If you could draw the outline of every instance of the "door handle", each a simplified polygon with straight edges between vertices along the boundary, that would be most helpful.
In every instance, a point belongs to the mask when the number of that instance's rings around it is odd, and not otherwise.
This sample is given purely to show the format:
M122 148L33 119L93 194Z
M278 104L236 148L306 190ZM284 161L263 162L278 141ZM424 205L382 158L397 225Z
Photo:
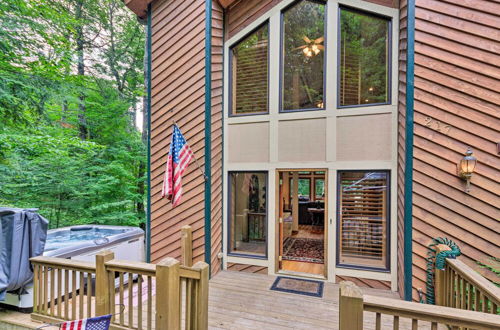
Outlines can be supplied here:
M330 218L330 224L332 224L332 218Z

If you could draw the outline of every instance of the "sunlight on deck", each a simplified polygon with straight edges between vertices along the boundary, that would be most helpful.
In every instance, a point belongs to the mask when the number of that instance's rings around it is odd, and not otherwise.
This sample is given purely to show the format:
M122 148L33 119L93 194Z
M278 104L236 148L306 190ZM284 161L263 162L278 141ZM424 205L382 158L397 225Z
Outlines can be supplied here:
M324 287L324 292L322 298L273 291L269 290L276 277L267 275L238 272L222 271L210 280L209 299L209 329L338 329L338 285L327 283ZM34 329L41 323L31 322L28 314L0 312L0 319L11 323L24 324L26 328ZM390 291L371 289L363 289L363 293L395 299L399 299L397 294ZM365 312L365 329L375 329L375 317L374 313ZM385 315L382 319L382 329L392 328L392 317ZM402 328L412 329L410 320L401 319ZM135 321L138 312L136 303L132 314ZM125 310L122 316L126 321L129 317L129 311ZM431 327L419 322L419 329L425 329ZM143 296L143 302L148 298ZM0 329L3 329L1 322ZM138 293L134 292L134 296Z

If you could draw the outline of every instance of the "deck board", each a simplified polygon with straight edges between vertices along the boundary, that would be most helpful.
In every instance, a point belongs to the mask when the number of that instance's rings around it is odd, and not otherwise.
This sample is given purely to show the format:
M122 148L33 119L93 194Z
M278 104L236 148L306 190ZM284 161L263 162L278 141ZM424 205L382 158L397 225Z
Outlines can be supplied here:
M274 291L269 290L276 277L260 274L226 271L221 271L210 280L209 291L209 329L338 329L338 298L339 288L338 284L325 283L323 297L321 298ZM35 329L40 323L31 322L28 315L9 313L8 321L12 322L17 320L17 324L22 323L29 329ZM395 299L399 299L398 294L390 291L367 288L362 288L363 293L373 295ZM365 312L365 329L374 329L375 314ZM382 316L382 329L392 328L392 318L388 316ZM401 319L401 329L411 329L410 320ZM137 303L134 303L133 317L135 326L137 323ZM137 286L134 286L134 301L137 301ZM419 329L431 328L427 325L419 325ZM125 310L124 320L128 320L128 310ZM143 291L143 302L147 296L144 289ZM2 313L0 313L0 329L2 318ZM128 297L124 297L125 302ZM143 303L143 307L147 306Z

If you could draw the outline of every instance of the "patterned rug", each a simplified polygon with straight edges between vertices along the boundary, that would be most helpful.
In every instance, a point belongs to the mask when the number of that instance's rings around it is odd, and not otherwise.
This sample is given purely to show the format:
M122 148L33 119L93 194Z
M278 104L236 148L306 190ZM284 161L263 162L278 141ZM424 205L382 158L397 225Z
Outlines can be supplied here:
M324 239L299 238L287 237L284 243L283 250L283 260L288 260L324 264Z
M291 293L317 297L322 297L323 291L323 282L319 281L300 279L278 276L270 289L272 290Z

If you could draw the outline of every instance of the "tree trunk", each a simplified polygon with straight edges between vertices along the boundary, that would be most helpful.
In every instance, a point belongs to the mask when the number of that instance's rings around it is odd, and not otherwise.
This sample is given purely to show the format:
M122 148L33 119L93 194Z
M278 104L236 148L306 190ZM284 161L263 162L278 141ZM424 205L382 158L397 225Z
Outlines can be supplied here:
M75 13L75 17L77 22L76 33L77 61L77 73L82 82L85 75L84 52L84 34L83 27L84 29L83 18L83 0L77 0L76 3ZM88 128L86 118L85 95L83 91L80 91L79 96L78 117L79 135L82 140L88 139Z
M146 93L143 97L143 107L142 111L143 115L142 129L142 133L141 138L143 143L147 149L148 143L148 117L149 101ZM139 165L138 174L138 192L140 196L145 196L146 188L146 181L142 179L144 177L146 169L146 160L142 160ZM146 89L148 88L149 80L148 72L147 68L148 68L149 57L147 46L148 41L146 37L145 43L144 64L144 85ZM136 204L138 214L145 214L144 197ZM147 27L146 30L147 33Z

